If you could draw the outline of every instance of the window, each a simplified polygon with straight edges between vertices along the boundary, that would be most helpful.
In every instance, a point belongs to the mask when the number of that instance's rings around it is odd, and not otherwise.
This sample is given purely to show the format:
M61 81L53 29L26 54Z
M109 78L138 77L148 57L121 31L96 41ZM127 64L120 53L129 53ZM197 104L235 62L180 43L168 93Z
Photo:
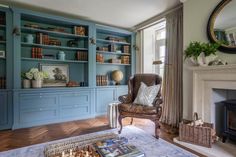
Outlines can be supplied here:
M143 69L143 73L156 73L160 75L161 76L163 76L164 70L164 64L156 65L152 65L153 61L160 60L164 63L165 57L165 52L166 32L166 22L167 21L163 20L162 21L154 25L143 30L143 53L142 57Z

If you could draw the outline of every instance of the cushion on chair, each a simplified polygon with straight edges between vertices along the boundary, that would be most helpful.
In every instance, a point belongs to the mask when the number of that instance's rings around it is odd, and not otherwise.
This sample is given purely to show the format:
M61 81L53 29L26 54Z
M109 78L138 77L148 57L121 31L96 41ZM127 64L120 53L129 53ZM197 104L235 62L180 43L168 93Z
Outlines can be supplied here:
M125 104L119 104L119 110L122 111L133 113L140 114L157 114L157 112L156 107L148 106L141 105L137 104L127 104L123 103Z
M149 106L153 106L153 104L152 104L158 93L160 88L160 85L147 86L145 83L141 82L140 89L139 87L138 93L133 103L136 104L140 104Z

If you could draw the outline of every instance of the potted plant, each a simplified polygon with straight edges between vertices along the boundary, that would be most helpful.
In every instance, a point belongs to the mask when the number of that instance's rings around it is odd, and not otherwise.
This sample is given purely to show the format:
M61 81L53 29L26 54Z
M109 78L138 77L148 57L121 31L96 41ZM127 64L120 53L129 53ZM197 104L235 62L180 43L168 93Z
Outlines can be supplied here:
M31 88L31 79L26 76L26 73L21 73L22 83L23 88Z
M220 45L221 44L215 43L203 43L202 45L203 57L201 58L202 60L203 65L209 65L210 62L215 60L217 57L216 52Z
M200 55L202 52L202 44L199 42L191 42L188 46L185 51L185 59L189 58L192 62L192 63L197 64L197 59Z
M186 47L185 54L185 59L188 58L195 64L197 65L206 66L212 61L216 59L216 52L218 48L221 45L218 43L202 43L195 41L196 42L191 42L187 48Z
M35 88L40 88L42 87L42 83L43 79L48 78L48 74L46 72L40 71L36 68L31 68L30 71L25 73L25 76L30 80L32 80L32 87Z

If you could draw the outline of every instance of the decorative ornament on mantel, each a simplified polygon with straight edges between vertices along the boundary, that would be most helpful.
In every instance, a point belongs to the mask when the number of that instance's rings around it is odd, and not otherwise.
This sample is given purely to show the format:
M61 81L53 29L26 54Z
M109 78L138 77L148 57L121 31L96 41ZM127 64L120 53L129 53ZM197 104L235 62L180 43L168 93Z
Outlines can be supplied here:
M195 41L189 44L185 51L185 59L189 59L194 65L207 66L212 62L216 60L217 57L216 52L219 46L219 44L217 43L203 43Z

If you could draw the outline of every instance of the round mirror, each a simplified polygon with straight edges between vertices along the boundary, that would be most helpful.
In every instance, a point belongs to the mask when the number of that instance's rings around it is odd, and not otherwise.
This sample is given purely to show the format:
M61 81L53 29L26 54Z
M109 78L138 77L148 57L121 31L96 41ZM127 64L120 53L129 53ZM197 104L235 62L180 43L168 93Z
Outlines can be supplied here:
M217 6L212 13L208 22L207 30L208 38L209 38L211 42L215 42L220 43L219 51L220 50L229 53L235 53L236 55L236 16L235 12L236 8L236 0L222 0Z

